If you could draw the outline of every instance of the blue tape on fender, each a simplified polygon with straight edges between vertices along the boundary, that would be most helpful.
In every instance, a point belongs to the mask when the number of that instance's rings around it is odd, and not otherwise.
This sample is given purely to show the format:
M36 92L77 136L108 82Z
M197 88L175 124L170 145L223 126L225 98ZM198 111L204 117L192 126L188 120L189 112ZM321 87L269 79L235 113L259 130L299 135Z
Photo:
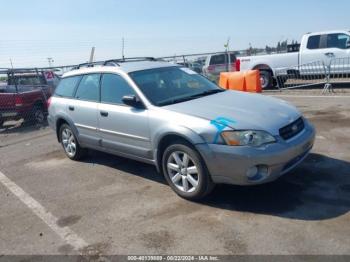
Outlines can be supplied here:
M233 124L238 123L234 120L229 118L223 117L218 117L215 119L210 121L210 124L214 125L216 127L217 131L213 142L214 144L218 142L221 133L227 126L228 128L229 124Z

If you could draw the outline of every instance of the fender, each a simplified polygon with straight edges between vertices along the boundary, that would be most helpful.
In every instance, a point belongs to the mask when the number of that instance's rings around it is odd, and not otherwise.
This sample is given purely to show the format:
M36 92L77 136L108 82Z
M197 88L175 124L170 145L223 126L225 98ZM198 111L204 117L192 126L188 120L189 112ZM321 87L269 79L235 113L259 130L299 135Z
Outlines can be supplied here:
M203 144L207 142L199 135L191 129L187 127L183 126L163 126L155 132L152 136L152 146L154 149L153 155L153 159L155 160L156 167L158 171L161 171L161 167L158 151L159 145L163 138L164 138L170 135L174 135L182 138L188 141L193 145Z
M66 113L62 112L60 112L55 116L55 120L54 122L57 138L59 143L59 133L58 135L59 130L57 129L57 125L59 120L63 120L67 122L71 128L73 132L74 135L78 141L78 143L80 143L79 138L79 132L74 123Z

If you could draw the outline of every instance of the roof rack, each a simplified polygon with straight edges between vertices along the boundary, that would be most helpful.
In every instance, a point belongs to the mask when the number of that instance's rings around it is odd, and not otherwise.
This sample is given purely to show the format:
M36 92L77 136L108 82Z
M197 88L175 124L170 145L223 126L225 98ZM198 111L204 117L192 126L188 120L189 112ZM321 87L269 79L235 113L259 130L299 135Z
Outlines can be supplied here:
M111 59L104 61L92 62L88 62L80 64L76 65L78 66L73 67L73 71L75 69L79 69L82 67L94 67L95 65L110 66L120 66L120 63L129 62L149 61L162 61L158 59L153 57L130 57L128 58Z
M121 66L118 64L125 62L131 62L148 61L157 61L159 60L153 57L128 57L130 58L113 59L107 60L102 64L104 65Z
M96 65L100 65L104 63L100 61L97 62L90 62L82 63L77 65L72 68L73 70L78 69L80 69L82 67L94 67Z

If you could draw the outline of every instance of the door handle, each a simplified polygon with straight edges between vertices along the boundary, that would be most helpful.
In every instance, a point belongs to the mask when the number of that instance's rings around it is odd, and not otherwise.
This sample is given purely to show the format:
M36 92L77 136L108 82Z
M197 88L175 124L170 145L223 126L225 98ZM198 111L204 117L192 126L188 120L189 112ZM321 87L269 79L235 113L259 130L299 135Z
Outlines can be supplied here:
M67 108L71 111L74 111L75 107L74 109L74 106L70 106Z
M334 53L332 52L328 52L324 54L329 57L333 57L334 55Z
M100 111L100 115L103 117L108 117L108 112L104 111Z

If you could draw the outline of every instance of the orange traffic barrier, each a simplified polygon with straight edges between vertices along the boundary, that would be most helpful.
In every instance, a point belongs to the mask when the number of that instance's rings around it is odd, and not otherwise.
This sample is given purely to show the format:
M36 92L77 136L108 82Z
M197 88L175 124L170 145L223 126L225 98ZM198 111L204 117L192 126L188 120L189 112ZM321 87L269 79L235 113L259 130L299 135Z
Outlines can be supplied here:
M219 82L219 86L225 89L228 89L228 80L230 73L228 72L221 72L220 75Z
M228 89L236 90L241 91L246 91L245 78L245 73L243 72L234 72L230 73L228 81L229 85L228 84Z
M261 93L262 89L260 79L260 72L257 70L249 70L251 71L237 72L224 72L220 74L219 86L226 89L227 89L250 92Z
M259 70L250 70L245 72L245 76L246 90L248 92L262 93L262 88L260 78L260 74Z

